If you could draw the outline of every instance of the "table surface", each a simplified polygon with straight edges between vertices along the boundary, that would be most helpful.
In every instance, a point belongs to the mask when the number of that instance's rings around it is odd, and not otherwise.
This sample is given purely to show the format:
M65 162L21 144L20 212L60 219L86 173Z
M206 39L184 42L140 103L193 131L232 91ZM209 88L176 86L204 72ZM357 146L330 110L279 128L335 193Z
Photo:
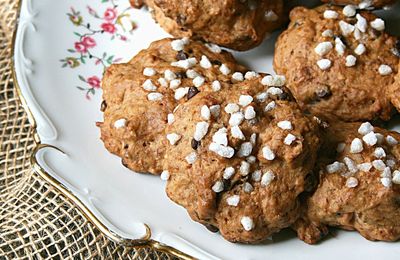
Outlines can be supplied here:
M12 77L12 38L14 31L18 5L18 0L0 0L0 158L0 259L51 259L55 258L62 259L98 259L175 259L171 255L148 248L136 248L124 247L111 241L89 222L78 208L57 190L45 181L31 169L30 158L34 145L34 130L29 123L28 116L21 104Z

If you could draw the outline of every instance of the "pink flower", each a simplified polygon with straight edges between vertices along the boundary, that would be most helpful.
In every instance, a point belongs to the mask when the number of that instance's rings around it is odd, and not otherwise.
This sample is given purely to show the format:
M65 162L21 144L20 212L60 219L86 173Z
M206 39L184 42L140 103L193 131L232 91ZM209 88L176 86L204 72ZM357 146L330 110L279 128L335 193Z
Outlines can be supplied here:
M107 9L104 14L104 19L107 21L113 21L117 16L117 11L113 8L107 8Z
M90 49L88 48L92 48L96 46L96 43L94 39L90 37L85 37L82 39L82 43L86 48Z
M101 26L101 27L103 31L108 33L113 34L116 32L116 28L114 24L110 23L106 22L108 23L103 23Z
M75 46L74 46L77 52L82 53L86 53L87 51L87 47L81 42L75 42Z
M120 39L123 41L127 41L127 37L122 35L121 37L120 35Z
M88 77L87 82L91 87L96 88L100 88L100 80L97 76L93 76L89 78Z

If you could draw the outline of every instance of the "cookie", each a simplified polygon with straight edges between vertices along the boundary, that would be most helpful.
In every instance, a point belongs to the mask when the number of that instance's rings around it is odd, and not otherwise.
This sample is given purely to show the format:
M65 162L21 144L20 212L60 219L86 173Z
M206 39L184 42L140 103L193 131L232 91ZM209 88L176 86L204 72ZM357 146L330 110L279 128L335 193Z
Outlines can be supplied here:
M239 1L235 0L219 1L184 1L172 0L168 1L162 0L146 0L148 7L153 11L153 16L160 26L175 37L189 37L217 44L218 45L241 51L250 49L260 44L267 35L281 26L283 22L287 20L287 14L284 9L284 1L280 0L265 0L257 1L249 0ZM131 0L132 6L138 6L138 1Z
M239 78L237 83L218 92L201 92L192 99L178 107L174 113L175 121L166 127L166 138L174 137L174 141L169 144L164 162L163 176L168 178L166 190L169 198L186 209L193 220L201 223L213 231L219 230L223 237L231 242L256 243L264 240L278 231L291 225L298 217L300 212L299 195L304 191L309 174L313 168L320 141L318 124L303 114L284 85L284 78L280 76L260 75L254 74L247 79Z
M358 7L359 8L363 9L376 8L380 8L392 5L397 1L395 0L322 0L322 2L340 5L353 5Z
M277 73L285 75L287 79L287 85L302 109L324 119L332 121L338 120L351 121L376 120L388 120L395 111L391 101L393 94L388 87L393 83L398 71L399 58L396 54L398 50L397 39L384 32L385 22L368 11L351 10L335 6L324 5L313 9L298 7L292 10L290 14L291 22L288 29L281 34L277 42L274 60L274 67Z
M298 232L299 237L308 243L316 243L326 232L326 226L333 226L349 230L357 230L361 235L370 240L395 241L400 239L400 144L400 134L373 126L369 122L364 123L338 123L330 127L324 137L324 143L321 150L319 178L319 184L316 190L306 202L305 216L293 226Z
M162 170L163 159L167 148L164 131L169 121L173 121L172 113L175 108L200 92L205 91L214 91L221 88L229 87L233 80L232 76L234 72L244 72L244 67L237 64L231 54L214 45L207 45L186 39L164 39L153 43L146 49L141 51L128 63L111 65L105 72L102 83L103 93L103 100L102 109L104 113L104 122L98 124L101 131L101 138L106 148L111 152L122 158L123 165L137 172L148 172L154 174L160 174Z
M395 106L398 111L400 111L400 94L399 96L400 90L400 73L398 73L395 78L395 80L393 84L389 87L390 95L392 104ZM394 49L394 53L400 58L400 40L398 40L397 43L397 47L398 48ZM400 71L400 64L399 62L398 71Z

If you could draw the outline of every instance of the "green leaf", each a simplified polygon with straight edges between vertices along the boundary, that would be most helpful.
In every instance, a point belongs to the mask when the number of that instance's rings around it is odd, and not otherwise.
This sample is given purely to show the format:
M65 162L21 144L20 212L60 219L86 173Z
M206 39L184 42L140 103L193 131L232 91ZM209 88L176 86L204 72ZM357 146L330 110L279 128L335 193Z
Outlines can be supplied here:
M76 88L82 91L86 90L83 88L84 87L76 86Z
M108 57L106 61L108 64L112 64L114 56L113 54L112 56Z
M86 83L87 82L85 78L81 75L78 76L80 80Z
M68 49L67 51L71 53L75 53L76 51L73 49Z
M76 36L81 37L81 36L82 35L77 32L73 32Z

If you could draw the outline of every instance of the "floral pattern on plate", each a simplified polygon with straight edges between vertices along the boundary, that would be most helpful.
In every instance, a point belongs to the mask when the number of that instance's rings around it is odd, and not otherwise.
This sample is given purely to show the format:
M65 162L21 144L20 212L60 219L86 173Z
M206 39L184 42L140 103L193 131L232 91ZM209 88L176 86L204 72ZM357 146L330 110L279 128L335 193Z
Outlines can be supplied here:
M67 17L74 27L73 33L76 39L71 48L67 49L68 55L64 58L60 60L62 68L67 68L76 69L89 63L102 67L101 73L111 64L121 61L121 58L117 58L113 54L103 50L97 44L97 37L109 37L109 41L116 41L129 42L131 34L138 27L129 12L131 7L120 9L116 0L100 0L100 5L96 5L97 9L87 4L86 12L81 12L72 6L67 14ZM77 77L83 84L75 87L85 93L86 99L90 100L92 96L96 94L96 90L100 88L101 77L102 73L97 75L93 75L86 77L78 73Z

